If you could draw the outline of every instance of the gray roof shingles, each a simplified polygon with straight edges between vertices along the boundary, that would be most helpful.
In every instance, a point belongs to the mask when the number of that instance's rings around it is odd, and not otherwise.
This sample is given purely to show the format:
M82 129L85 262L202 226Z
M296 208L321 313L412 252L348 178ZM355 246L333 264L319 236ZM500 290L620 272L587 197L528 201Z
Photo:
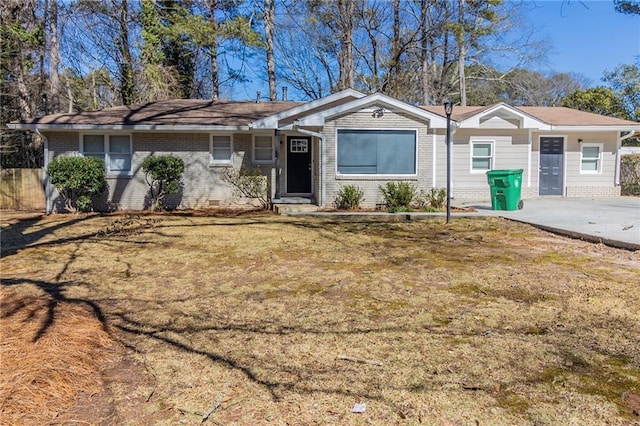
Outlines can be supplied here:
M196 126L245 126L256 120L294 107L302 102L252 102L222 101L181 99L177 100L158 101L145 104L114 107L96 111L89 111L66 114L58 114L23 120L16 122L22 124L73 125L126 126L138 125L161 126L191 125Z

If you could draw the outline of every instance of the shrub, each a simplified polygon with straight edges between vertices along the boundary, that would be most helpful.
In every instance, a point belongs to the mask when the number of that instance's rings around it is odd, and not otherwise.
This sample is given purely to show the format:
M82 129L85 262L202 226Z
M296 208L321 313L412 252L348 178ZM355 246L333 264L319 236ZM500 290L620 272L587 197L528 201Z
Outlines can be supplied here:
M407 182L388 182L383 186L378 187L382 193L385 204L390 212L411 211L411 204L416 195L416 186Z
M358 186L352 185L347 185L340 188L335 202L336 208L341 210L348 209L358 209L361 203L364 199L364 193Z
M414 207L419 210L435 212L441 211L444 209L446 202L446 189L443 188L439 189L433 188L428 192L421 190L420 192L416 197L413 204Z
M269 189L267 177L263 175L261 169L257 167L250 169L242 166L239 170L234 168L229 168L225 170L221 177L223 181L231 185L233 188L235 195L244 197L257 199L260 203L263 209L267 209L269 206L268 188Z
M181 178L185 168L183 160L172 155L163 155L159 156L148 156L142 163L141 167L145 174L145 179L150 189L150 203L149 208L153 210L157 210L165 208L163 201L166 195L178 193L181 187Z
M93 157L57 157L50 162L47 168L47 172L51 183L55 186L64 201L66 210L74 212L83 211L89 211L93 209L92 200L93 197L102 193L106 190L107 186L105 175L105 164L103 160Z
M640 154L628 154L621 157L621 185L622 195L640 195Z

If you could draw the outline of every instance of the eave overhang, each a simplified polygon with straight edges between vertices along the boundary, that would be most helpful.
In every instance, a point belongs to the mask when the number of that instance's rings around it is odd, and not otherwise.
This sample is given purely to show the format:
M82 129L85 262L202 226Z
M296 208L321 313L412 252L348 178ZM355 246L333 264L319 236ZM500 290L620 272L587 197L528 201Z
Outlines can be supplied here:
M384 115L385 110L393 112L401 112L428 121L431 128L446 128L446 118L380 93L376 93L346 103L341 105L324 110L298 119L295 123L296 126L305 127L323 127L327 119L337 116L347 114L370 108L380 109Z

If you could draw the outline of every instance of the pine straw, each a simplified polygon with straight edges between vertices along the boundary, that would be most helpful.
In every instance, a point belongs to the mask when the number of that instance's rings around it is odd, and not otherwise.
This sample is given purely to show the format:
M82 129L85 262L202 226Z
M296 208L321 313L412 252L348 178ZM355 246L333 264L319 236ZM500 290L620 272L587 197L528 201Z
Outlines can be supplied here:
M85 307L66 302L51 305L47 297L22 289L3 289L0 294L0 424L43 424L53 421L58 414L72 405L81 391L90 394L99 393L102 387L99 371L117 349L117 345L91 311ZM53 321L46 322L51 308L53 312Z

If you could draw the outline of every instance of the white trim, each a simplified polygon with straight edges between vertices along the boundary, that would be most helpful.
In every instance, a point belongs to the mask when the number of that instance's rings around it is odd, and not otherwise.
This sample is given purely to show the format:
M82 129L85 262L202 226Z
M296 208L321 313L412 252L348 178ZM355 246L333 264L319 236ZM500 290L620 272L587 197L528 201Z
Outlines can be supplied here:
M593 175L602 174L603 151L604 147L604 143L583 142L579 142L580 149L580 153L579 174L584 175ZM583 170L583 161L585 160L583 150L586 147L598 147L598 158L593 158L589 157L588 160L596 162L596 170Z
M558 131L583 132L587 132L591 131L595 132L612 131L640 131L640 125L636 126L632 125L606 125L584 126L553 125L551 125L549 130Z
M296 120L295 125L300 126L323 127L327 118L362 110L371 107L380 107L387 111L395 112L400 111L419 118L429 121L429 128L446 128L446 119L439 115L388 96L381 93L375 93L325 110L314 113Z
M437 188L437 183L436 185L437 177L437 147L436 149L437 141L437 135L435 129L432 129L432 186L433 188Z
M533 132L531 128L528 131L528 138L527 161L527 187L530 188L532 184L532 158L533 144L533 140L532 136Z
M232 133L211 133L209 136L209 164L214 166L219 165L229 165L233 164L234 156L234 139ZM221 160L217 159L214 159L213 154L213 136L220 136L229 137L230 149L230 158Z
M66 131L70 130L103 132L122 131L134 131L139 132L143 131L166 132L182 132L187 131L208 133L214 131L230 132L245 131L251 130L250 126L227 126L205 125L91 125L57 124L32 124L10 123L6 127L16 130L34 130L37 128L41 130L54 131Z
M469 154L469 168L470 174L486 174L486 172L494 169L495 163L495 155L496 157L495 149L496 143L495 139L486 139L478 137L471 137L469 145L470 149ZM491 152L489 158L490 163L488 169L474 169L473 166L474 152L473 150L474 144L489 144L491 148Z
M327 162L326 141L326 137L323 133L318 133L303 129L295 129L300 133L314 137L321 143L321 150L320 154L321 158L320 165L321 169L320 186L321 186L320 190L321 196L320 205L321 209L326 207L326 179L327 181L326 172ZM312 174L312 189L315 194L315 181ZM312 172L315 164L314 160L313 151L312 154ZM317 199L317 193L316 196Z
M501 110L506 111L520 121L519 129L525 129L530 128L542 130L549 130L551 126L537 118L505 103L500 103L483 110L459 122L461 128L481 129L480 120L484 117L489 115L489 116Z
M105 166L107 177L129 176L133 176L133 138L131 133L105 132L83 132L79 134L79 148L78 152L80 156L85 156L84 147L84 136L94 135L95 136L102 136L103 140L103 151ZM130 158L130 169L121 171L112 171L110 167L111 165L111 147L110 149L111 142L110 140L111 136L127 136L129 139L129 150L128 154ZM127 155L127 153L112 153L115 154Z
M275 156L274 151L275 151L274 146L274 141L273 134L261 133L254 134L252 136L252 158L253 164L262 165L270 165L274 163ZM270 138L271 143L270 144L270 148L271 156L269 160L260 160L256 159L256 137ZM261 149L266 151L266 149L262 148Z
M49 158L49 141L47 137L40 132L39 128L36 127L34 131L39 136L43 139L43 154L44 158L43 171L43 177L45 185L45 214L47 215L51 214L52 207L51 205L52 191L51 184L48 172Z
M538 134L538 165L539 169L538 174L538 196L540 193L540 184L541 162L541 147L540 138L563 138L563 148L562 152L563 158L563 168L562 183L561 196L566 196L567 180L567 155L568 135L552 134Z
M301 132L304 136L293 134L286 134L285 140L286 165L284 192L285 196L311 196L315 194L315 178L314 180L315 172L315 150L313 147L313 143L314 137L311 135L306 135ZM288 177L290 164L289 151L289 138L295 139L298 138L302 139L303 138L308 139L309 143L309 148L311 156L310 185L311 191L307 193L289 192L288 183Z
M395 179L408 179L417 178L419 175L418 166L419 168L419 148L420 144L419 133L419 128L373 128L351 127L335 127L335 166L334 168L336 179L357 179L376 180L376 178L380 178L384 180ZM372 131L413 131L415 134L415 152L414 167L415 173L411 174L341 174L338 170L338 146L339 142L338 137L339 130Z
M347 89L342 91L334 93L325 97L314 100L289 109L255 121L250 124L250 127L255 129L270 128L277 128L279 125L279 121L323 106L335 102L351 97L354 98L361 98L367 95L352 89Z

